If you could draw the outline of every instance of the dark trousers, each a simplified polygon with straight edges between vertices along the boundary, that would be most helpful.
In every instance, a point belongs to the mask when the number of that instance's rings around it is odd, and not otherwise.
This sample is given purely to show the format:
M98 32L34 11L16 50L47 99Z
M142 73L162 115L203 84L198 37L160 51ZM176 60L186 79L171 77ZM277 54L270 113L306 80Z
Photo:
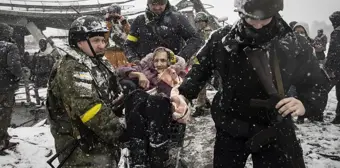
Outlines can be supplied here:
M10 136L8 134L7 130L10 125L11 121L11 116L13 111L13 107L15 102L14 93L14 91L9 91L6 93L0 93L0 146L4 145L5 141L9 140Z
M126 132L128 139L131 161L131 167L145 166L152 168L160 168L165 167L167 160L169 160L169 136L171 117L171 107L170 100L166 97L150 95L142 90L135 90L129 94L126 98L125 103L125 111L126 123L127 127Z
M338 101L336 111L336 117L340 117L340 102L339 104L340 98L340 82L337 82L335 86L336 86L336 96Z
M292 161L288 159L285 151L281 146L278 140L273 140L268 143L264 145L256 152L251 152L247 145L247 141L249 140L249 137L241 136L234 136L228 131L223 129L217 128L216 138L215 142L214 153L214 158L213 162L214 168L244 168L249 155L252 154L252 158L254 166L254 168L303 168L305 167L302 154L302 150L297 139L296 140L294 129L292 128L288 128L283 131L289 130L289 133L287 135L291 139L295 139L294 143L284 142L291 146L293 150L294 156L288 156L289 157L293 157L297 160ZM256 135L255 132L252 136Z

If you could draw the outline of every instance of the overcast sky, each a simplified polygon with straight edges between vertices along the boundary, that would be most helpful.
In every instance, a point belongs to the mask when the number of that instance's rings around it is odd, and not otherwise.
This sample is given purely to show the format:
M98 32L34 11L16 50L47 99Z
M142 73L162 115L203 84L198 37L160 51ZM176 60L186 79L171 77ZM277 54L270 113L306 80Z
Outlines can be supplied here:
M284 11L281 13L286 21L289 22L293 20L306 22L310 25L315 20L321 21L325 21L330 24L329 18L330 14L337 10L340 10L340 0L284 0L285 4ZM232 24L238 19L238 14L234 10L234 0L202 0L203 3L211 4L215 7L207 10L218 17L223 17L227 16L229 18L228 22ZM147 0L136 0L127 4L134 5L133 10L144 10L146 6ZM98 0L102 3L120 1L125 1L123 0ZM169 0L174 4L181 0ZM97 3L92 0L91 3Z
M328 19L331 13L337 10L340 10L340 0L285 0L285 5L282 14L285 20L289 22L293 20L302 21L306 22L310 24L315 20L321 21L325 21L330 24L329 19ZM238 19L237 13L233 12L234 6L233 8L234 0L202 0L203 3L207 3L213 5L214 5L214 9L211 9L210 12L220 17L224 16L228 16L231 24Z

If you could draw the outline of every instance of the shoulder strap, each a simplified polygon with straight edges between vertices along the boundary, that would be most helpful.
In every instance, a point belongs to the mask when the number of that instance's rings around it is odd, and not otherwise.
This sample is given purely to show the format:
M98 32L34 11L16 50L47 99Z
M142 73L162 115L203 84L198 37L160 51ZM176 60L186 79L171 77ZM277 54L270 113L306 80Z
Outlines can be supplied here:
M156 29L156 25L150 25L154 34L163 45L166 45L162 47L170 48L168 47L170 47L168 42L162 37L161 36L157 30Z
M274 70L274 74L273 74L275 78L277 91L280 97L285 97L285 93L283 83L282 76L281 72L280 63L277 53L278 41L274 41L274 43L272 47L272 52L271 56L272 56L271 62L272 70Z
M275 78L277 87L278 93L280 97L284 97L285 96L283 84L281 72L278 58L276 52L275 53L273 56L273 59L274 73Z

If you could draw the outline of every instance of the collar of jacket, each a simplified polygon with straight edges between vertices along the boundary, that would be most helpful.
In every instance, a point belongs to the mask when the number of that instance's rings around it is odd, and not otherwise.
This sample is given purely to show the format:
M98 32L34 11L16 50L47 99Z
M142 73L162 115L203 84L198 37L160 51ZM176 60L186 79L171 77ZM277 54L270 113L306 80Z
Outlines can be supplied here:
M67 57L68 56L79 62L81 64L85 65L87 68L92 69L92 67L96 67L97 65L94 63L93 62L90 57L83 52L78 49L76 49L72 48L68 46L65 48L63 48L63 51L67 53Z
M173 11L174 11L173 6L172 7L168 1L165 11L162 14L158 15L152 12L149 8L150 7L147 7L145 13L144 12L145 19L145 23L148 24L154 22L158 22L163 19L164 19L165 16L169 14Z
M255 47L260 48L267 50L270 48L274 40L276 40L283 46L281 47L286 46L289 44L293 44L298 51L300 47L300 46L297 41L297 37L296 36L292 31L292 30L289 26L282 18L278 18L277 27L279 30L276 36L275 36L270 40L264 44L258 45ZM250 43L246 39L242 38L238 32L240 28L241 21L240 20L234 24L228 34L222 38L222 45L223 43L225 49L229 52L237 52L238 50L239 45L254 45ZM291 45L290 48L292 47Z
M70 47L65 48L67 49L63 49L67 54L67 55L76 60L80 63L84 65L89 69L93 69L92 68L97 66L90 57L78 49L74 49ZM96 59L104 65L108 70L114 74L116 74L116 70L114 68L110 63L104 55L103 57L97 58Z

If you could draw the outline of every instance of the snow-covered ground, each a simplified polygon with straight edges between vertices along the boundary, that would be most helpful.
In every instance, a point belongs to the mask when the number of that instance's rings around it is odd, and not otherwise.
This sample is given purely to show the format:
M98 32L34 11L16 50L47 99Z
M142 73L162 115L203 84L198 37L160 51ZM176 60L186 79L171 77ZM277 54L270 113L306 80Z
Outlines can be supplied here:
M329 95L329 99L326 111L325 112L325 123L311 123L307 121L305 124L298 125L297 134L301 141L305 156L305 160L308 168L340 168L340 161L332 160L319 154L326 154L340 157L340 141L339 143L340 131L339 126L332 125L330 122L334 117L334 113L337 101L335 97L335 92L333 89ZM15 150L8 150L9 155L0 157L0 167L5 168L49 168L46 162L55 152L54 147L54 140L49 130L49 126L39 123L32 127L22 127L9 129L9 132L13 137L12 141L20 143ZM214 124L210 116L199 117L192 120L187 129L186 140L184 144L184 153L186 162L188 162L190 168L211 168L212 166L213 151L215 132ZM251 167L252 164L249 158L249 160L246 167ZM214 95L214 91L209 94L211 99ZM41 93L45 93L47 92L41 89Z

